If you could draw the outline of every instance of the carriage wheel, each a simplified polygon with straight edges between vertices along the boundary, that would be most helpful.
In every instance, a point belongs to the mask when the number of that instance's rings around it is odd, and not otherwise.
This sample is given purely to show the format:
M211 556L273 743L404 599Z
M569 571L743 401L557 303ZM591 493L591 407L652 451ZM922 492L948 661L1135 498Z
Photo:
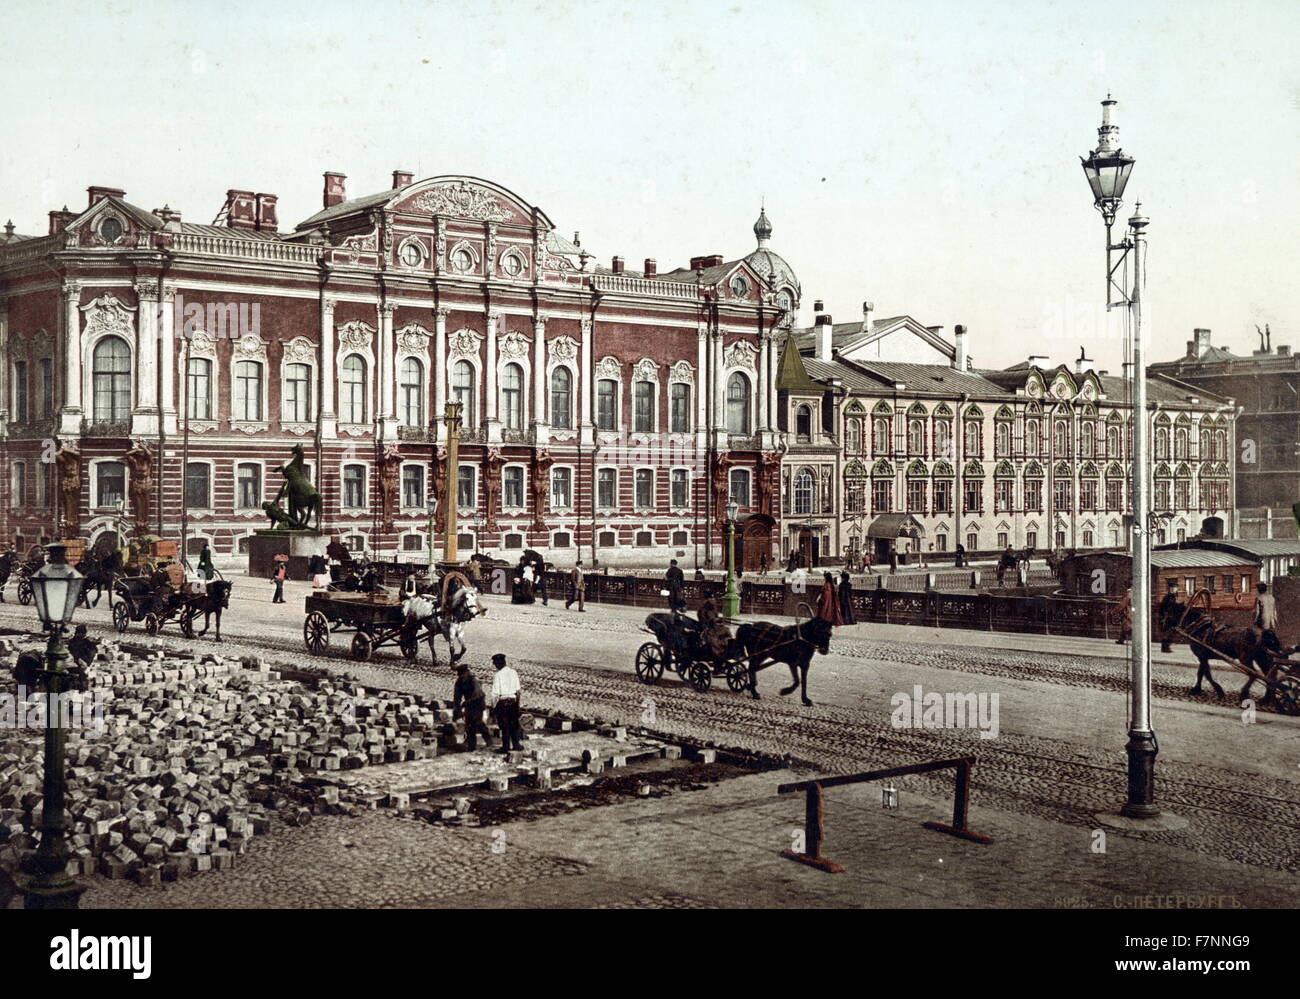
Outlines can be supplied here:
M125 602L120 601L113 606L112 615L114 626L119 633L125 633L128 628L130 620L130 612Z
M328 620L319 611L314 611L305 619L303 631L305 648L313 655L324 655L329 645L330 632Z
M651 685L655 684L663 674L664 669L665 653L661 646L653 642L647 642L641 646L636 655L635 667L636 673L641 682Z
M351 646L351 654L354 659L360 661L368 661L371 657L373 650L373 641L370 635L364 630L359 630L354 635Z
M1288 715L1300 714L1300 679L1292 676L1286 676L1278 680L1274 688L1274 693L1279 711Z
M194 639L194 628L193 623L196 616L196 611L191 607L187 607L182 613L179 620L180 629L183 635L187 639Z
M745 661L733 660L727 666L726 678L729 689L736 692L743 691L749 687L749 670Z
M161 628L161 622L158 616L154 613L150 613L145 616L144 625L147 634L151 636L156 636L159 632Z
M702 660L698 660L692 663L688 671L689 684L698 692L704 693L710 688L713 674L712 664Z
M32 602L33 596L33 592L30 582L26 579L21 579L18 584L17 596L20 604L24 606L28 605Z
M418 661L419 645L419 639L417 635L407 635L405 634L400 637L399 642L400 651L408 664L414 664Z

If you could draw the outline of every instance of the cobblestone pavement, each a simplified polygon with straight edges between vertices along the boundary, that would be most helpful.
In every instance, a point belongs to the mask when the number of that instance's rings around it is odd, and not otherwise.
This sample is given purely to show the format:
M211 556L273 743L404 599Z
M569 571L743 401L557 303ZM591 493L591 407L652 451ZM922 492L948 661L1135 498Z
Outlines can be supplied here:
M955 644L883 642L863 635L869 625L835 637L831 656L816 658L810 680L813 709L775 694L786 675L780 666L760 675L761 702L717 688L702 695L671 681L649 688L637 683L630 668L645 610L591 606L586 615L492 600L488 617L470 626L468 660L481 676L490 675L489 654L505 650L521 672L527 704L646 727L667 734L787 756L814 772L846 773L956 755L976 754L974 801L982 807L1079 829L1095 829L1094 812L1113 810L1125 797L1123 752L1125 664L1114 656L1070 655L1071 639L1058 639L1062 654L1017 650L1012 635L1004 652L961 645L961 632L944 633ZM1300 872L1300 720L1261 712L1255 725L1242 725L1239 710L1205 700L1196 702L1179 692L1194 676L1185 665L1156 661L1157 729L1163 741L1158 774L1158 799L1189 823L1183 832L1112 833L1111 840L1129 840L1271 871ZM359 665L340 654L319 660L302 652L300 592L290 589L290 603L281 607L237 598L226 616L227 654L246 652L353 673L365 684L449 697L452 677L448 665L409 667L394 656ZM983 740L973 730L897 730L889 724L889 695L919 683L929 690L994 691L1002 696L1002 725L998 738ZM951 793L949 775L900 779L900 790L942 799ZM20 619L14 611L0 607L0 625Z

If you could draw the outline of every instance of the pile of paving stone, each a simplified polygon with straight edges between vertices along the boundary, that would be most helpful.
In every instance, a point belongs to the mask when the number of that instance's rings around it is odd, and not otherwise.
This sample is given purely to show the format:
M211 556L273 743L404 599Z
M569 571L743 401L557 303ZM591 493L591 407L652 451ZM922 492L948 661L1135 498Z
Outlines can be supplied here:
M106 642L89 670L89 696L103 697L102 726L69 730L66 756L69 871L77 875L94 872L154 884L199 871L230 868L252 839L281 825L302 825L318 814L354 813L370 803L348 802L326 778L329 772L424 758L464 741L463 723L452 723L451 711L440 702L415 695L372 692L353 683L324 680L308 683L284 679L255 659L189 661L159 654L130 654ZM0 729L0 823L10 834L0 849L0 867L13 871L34 854L40 835L43 760L41 728ZM0 646L0 681L11 676L18 649L12 642Z

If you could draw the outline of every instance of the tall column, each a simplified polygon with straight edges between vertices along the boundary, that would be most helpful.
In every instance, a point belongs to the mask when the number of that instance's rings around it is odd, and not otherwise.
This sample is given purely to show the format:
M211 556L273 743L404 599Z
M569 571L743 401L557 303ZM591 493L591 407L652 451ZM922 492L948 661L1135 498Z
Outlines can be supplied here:
M378 306L379 336L379 356L378 370L380 381L379 399L382 433L382 438L388 440L395 439L397 425L395 395L396 382L395 371L395 349L393 325L394 305L385 303Z
M446 405L448 377L446 356L447 348L446 323L448 312L447 308L435 308L434 313L434 366L432 376L434 388L434 409L435 419L433 425L434 440L444 437L446 433L442 420Z
M175 435L178 431L178 419L176 385L177 365L177 350L174 319L174 308L176 289L174 285L164 285L158 305L159 362L161 367L161 386L159 404L160 417L164 432L169 435Z
M697 361L695 377L695 406L696 410L695 423L697 446L702 451L707 445L709 420L708 415L709 380L708 349L708 335L706 326L702 323L697 328Z
M768 392L769 374L767 338L761 330L759 336L759 348L756 367L758 376L755 380L754 391L757 397L757 416L756 437L768 426L769 397Z
M65 282L63 289L64 323L64 402L60 418L60 434L76 436L80 434L83 415L81 346L80 333L80 298L82 286L78 281Z
M594 429L592 417L594 385L592 377L593 339L594 339L593 320L589 317L584 317L581 321L580 365L579 386L581 404L580 409L579 438L582 446L590 446L594 444Z
M545 314L538 314L533 321L533 353L532 364L533 370L532 381L533 417L535 441L539 446L544 445L545 429L547 423L546 408L546 399L549 386L546 377L545 350L545 324L547 318Z
M497 332L501 317L495 313L488 313L486 320L486 345L484 361L485 377L485 405L487 441L494 443L501 441L501 428L498 409L497 366Z
M157 354L158 350L157 319L158 294L156 285L150 281L137 283L135 287L138 301L135 361L135 403L131 415L131 433L138 435L156 435L158 431Z
M7 435L9 388L8 372L10 367L8 363L0 363L0 438ZM0 359L6 359L10 356L8 350L8 301L0 298Z
M723 447L722 434L725 427L725 386L723 378L723 360L722 335L720 331L715 331L711 336L711 370L710 374L713 387L714 410L713 415L713 429L718 433L719 441L719 448Z
M320 311L320 423L322 440L333 440L337 435L337 415L335 405L335 393L337 360L335 346L334 312L336 303L335 299L322 296Z

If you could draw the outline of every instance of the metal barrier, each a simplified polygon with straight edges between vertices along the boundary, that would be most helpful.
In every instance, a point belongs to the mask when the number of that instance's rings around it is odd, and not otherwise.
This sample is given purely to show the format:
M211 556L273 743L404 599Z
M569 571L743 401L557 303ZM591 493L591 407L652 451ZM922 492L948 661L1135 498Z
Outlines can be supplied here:
M781 850L781 855L830 873L839 873L844 870L841 866L821 855L821 845L825 836L823 790L830 787L869 782L886 778L925 773L950 768L956 768L955 781L954 814L952 825L929 821L922 823L923 827L986 845L992 843L992 839L969 829L967 824L971 771L975 762L975 757L963 757L849 775L783 784L778 787L778 794L806 792L804 852L800 853L790 849Z

